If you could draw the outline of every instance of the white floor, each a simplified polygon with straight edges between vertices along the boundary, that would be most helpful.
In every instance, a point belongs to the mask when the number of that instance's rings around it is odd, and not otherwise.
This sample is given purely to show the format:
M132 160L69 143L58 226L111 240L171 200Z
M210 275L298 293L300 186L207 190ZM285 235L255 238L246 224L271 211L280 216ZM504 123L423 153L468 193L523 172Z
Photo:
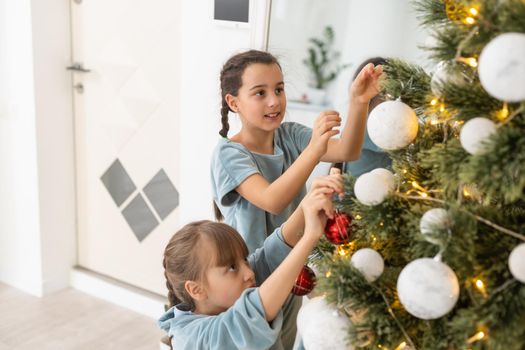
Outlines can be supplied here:
M134 350L146 350L159 349L159 341L164 334L156 325L155 320L85 294L74 289L68 289L42 298L38 298L24 293L0 282L0 350L89 350L119 349Z

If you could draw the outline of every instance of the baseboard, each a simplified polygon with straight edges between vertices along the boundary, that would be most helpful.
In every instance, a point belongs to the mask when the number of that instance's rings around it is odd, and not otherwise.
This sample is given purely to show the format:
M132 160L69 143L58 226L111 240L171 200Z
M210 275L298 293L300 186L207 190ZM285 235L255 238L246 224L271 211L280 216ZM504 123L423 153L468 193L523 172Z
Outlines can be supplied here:
M70 286L92 296L93 296L118 305L157 320L164 312L164 306L167 299L159 295L127 284L108 277L85 269L80 267L76 267L71 270L70 279Z

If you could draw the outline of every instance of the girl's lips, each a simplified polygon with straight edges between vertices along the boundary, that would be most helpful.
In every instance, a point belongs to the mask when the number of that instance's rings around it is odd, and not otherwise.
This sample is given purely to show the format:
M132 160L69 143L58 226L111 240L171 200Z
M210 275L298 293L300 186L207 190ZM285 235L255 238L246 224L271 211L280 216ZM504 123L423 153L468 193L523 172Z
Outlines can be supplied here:
M271 118L275 118L279 117L280 113L281 112L277 112L273 113L265 114L265 117Z

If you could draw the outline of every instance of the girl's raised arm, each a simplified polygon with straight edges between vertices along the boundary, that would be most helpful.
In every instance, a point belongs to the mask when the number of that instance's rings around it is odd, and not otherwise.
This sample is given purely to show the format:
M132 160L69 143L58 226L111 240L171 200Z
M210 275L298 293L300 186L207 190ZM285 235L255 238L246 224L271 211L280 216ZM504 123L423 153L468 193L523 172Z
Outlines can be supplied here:
M315 167L319 162L322 156L326 151L329 139L340 131L332 129L340 124L340 119L338 113L334 111L326 111L321 114L322 121L317 122L312 132L312 137L309 144L299 156L285 172L270 184L261 174L254 174L245 179L236 189L239 194L247 200L262 209L273 214L278 214L288 206L301 190Z
M289 295L295 281L303 266L312 250L316 245L323 232L327 217L332 217L334 210L331 200L331 196L334 192L333 188L322 186L312 189L303 200L298 210L302 210L304 217L304 233L292 250L279 266L262 284L259 288L259 293L265 313L266 320L271 321L275 318ZM286 241L288 234L297 235L297 226L288 221L284 224L283 231L283 235Z
M329 139L326 153L321 157L321 161L330 162L339 162L355 160L359 158L364 139L366 124L368 113L368 106L370 99L379 93L379 80L382 74L382 65L375 66L371 63L363 68L354 81L350 89L350 96L346 123L339 139Z

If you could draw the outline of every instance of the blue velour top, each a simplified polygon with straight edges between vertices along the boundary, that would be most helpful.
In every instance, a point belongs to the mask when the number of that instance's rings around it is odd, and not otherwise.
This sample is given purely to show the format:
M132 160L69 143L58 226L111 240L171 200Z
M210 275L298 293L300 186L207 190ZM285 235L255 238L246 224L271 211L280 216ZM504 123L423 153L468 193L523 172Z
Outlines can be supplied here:
M281 123L274 135L274 154L261 154L249 151L245 146L225 138L221 139L213 152L211 164L211 173L212 191L215 202L220 209L224 217L224 222L235 228L243 237L251 253L261 246L265 239L274 229L284 223L298 206L306 193L305 186L286 208L277 215L271 214L256 206L238 194L235 190L245 179L254 174L261 174L270 184L281 176L293 163L310 142L312 129L300 124L291 122Z
M259 288L248 288L241 295L234 305L227 310L217 315L208 315L196 314L189 310L185 304L180 304L169 309L158 321L159 326L172 337L172 345L174 349L179 350L197 349L201 350L224 349L261 349L282 350L283 347L279 336L283 320L282 310L272 322L266 321L264 309L259 294ZM257 287L261 285L264 280L272 273L288 254L291 249L284 241L280 227L264 241L264 245L248 257L248 261L255 274Z

